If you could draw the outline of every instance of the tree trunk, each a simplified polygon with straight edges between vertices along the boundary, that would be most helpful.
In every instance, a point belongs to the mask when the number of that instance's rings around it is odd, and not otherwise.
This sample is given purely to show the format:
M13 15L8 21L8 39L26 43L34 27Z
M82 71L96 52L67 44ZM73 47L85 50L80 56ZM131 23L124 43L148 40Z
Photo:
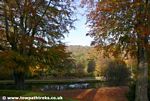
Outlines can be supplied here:
M138 43L138 75L136 85L136 96L135 101L149 101L148 98L148 53L147 55L148 50L149 38L149 34L150 34L148 30L149 28L147 23L148 22L144 20L146 19L148 20L149 18L148 13L149 15L148 8L149 4L149 0L145 0L145 4L144 7L145 5L144 13L145 17L141 17L143 16L143 11L142 13L143 7L141 6L139 7L139 11L136 12L138 12L137 15L139 15L140 15L138 19L138 16L137 16L138 20L138 26L142 28L143 27L146 29L143 29L140 33L139 30L137 30L138 34L138 40L139 38Z
M147 80L148 76L148 67L147 63L141 62L139 64L138 78L136 84L136 97L135 101L149 101L148 98L148 78Z
M24 76L24 72L20 72L14 71L14 78L16 89L23 90L25 86L24 87L25 81L24 83L25 77Z
M148 67L147 58L147 54L146 47L143 46L145 45L139 45L138 48L139 48L138 51L138 74L136 84L136 94L135 94L136 96L135 101L149 101L148 98Z

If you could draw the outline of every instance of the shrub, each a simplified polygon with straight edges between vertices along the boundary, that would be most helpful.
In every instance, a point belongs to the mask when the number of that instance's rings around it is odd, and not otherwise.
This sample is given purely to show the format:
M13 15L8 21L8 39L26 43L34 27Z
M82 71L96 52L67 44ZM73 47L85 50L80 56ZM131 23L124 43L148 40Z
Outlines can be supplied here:
M104 76L109 86L121 86L126 85L130 77L130 71L129 70L126 66L126 65L123 61L117 60L113 60L109 62L104 71Z

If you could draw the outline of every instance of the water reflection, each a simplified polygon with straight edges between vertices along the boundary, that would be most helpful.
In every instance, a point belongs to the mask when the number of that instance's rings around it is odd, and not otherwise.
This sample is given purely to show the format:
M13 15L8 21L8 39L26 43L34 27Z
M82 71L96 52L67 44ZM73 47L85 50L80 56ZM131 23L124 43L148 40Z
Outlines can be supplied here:
M58 91L70 89L81 89L94 88L98 88L103 86L103 84L101 83L75 83L71 84L55 84L43 85L45 86L41 87L41 91L49 91L53 90Z

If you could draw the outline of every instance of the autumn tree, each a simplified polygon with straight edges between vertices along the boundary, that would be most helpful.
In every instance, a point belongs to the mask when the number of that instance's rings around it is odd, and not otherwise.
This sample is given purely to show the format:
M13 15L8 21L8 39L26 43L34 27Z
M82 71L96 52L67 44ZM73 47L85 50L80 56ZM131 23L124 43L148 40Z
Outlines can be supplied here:
M90 73L95 71L95 63L94 59L90 59L88 62L88 65L87 72Z
M92 2L93 6L90 10L90 12L87 17L87 21L89 25L90 29L91 28L87 35L88 35L94 38L94 40L91 45L94 45L100 48L100 47L104 49L108 52L114 54L112 55L117 56L119 54L128 54L132 55L136 57L138 61L138 67L137 65L138 74L136 84L136 97L135 101L148 101L148 95L147 91L148 83L148 59L149 45L150 25L150 1L148 0L100 0L96 2ZM92 0L88 0L86 1L90 1ZM85 1L87 0L82 0Z
M55 76L56 78L56 76L61 77L66 75L67 77L67 74L71 73L71 72L75 66L75 64L74 60L71 56L72 53L70 52L66 52L67 46L60 44L62 45L56 45L49 49L49 52L47 53L47 57L46 55L48 61L51 62L50 68L48 72L49 73ZM49 61L50 56L51 58Z
M12 67L10 68L13 69L14 79L16 85L18 89L23 89L25 72L31 64L32 65L39 65L48 64L50 65L59 58L59 57L60 56L55 54L51 55L50 51L52 47L55 47L56 52L60 53L60 51L58 51L58 46L57 48L54 46L61 44L61 39L64 38L64 33L67 33L72 26L74 20L72 17L74 7L73 6L71 2L71 0L1 0L0 3L0 49L0 53L2 57L5 55L10 59L12 63L8 64L4 61L8 59L6 57L5 60L1 58L2 59L0 63L6 63L8 67ZM64 49L59 47L59 48L63 50Z
M108 64L109 62L115 60L113 59L121 60L120 55L116 57L114 57L110 52L110 54L104 51L106 50L102 49L100 51L97 47L93 47L89 50L88 55L88 60L93 60L95 63L94 71L93 72L95 76L99 76L103 77L104 76L104 72L105 70L108 66Z

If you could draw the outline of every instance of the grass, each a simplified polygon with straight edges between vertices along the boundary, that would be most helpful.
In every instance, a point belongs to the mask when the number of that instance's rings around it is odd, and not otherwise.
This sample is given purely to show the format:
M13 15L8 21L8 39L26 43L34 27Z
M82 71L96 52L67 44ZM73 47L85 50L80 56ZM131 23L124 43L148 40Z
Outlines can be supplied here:
M0 90L0 96L4 96L17 97L21 96L26 97L40 96L41 97L47 96L48 97L61 97L56 95L55 95L51 93L38 92L30 91L16 90ZM63 98L63 100L58 100L61 101L78 101L73 99L67 98ZM25 101L29 101L27 100L22 100ZM52 101L54 100L50 100L48 101ZM55 101L57 101L56 99Z
M0 96L19 96L29 93L29 91L15 90L0 90Z

